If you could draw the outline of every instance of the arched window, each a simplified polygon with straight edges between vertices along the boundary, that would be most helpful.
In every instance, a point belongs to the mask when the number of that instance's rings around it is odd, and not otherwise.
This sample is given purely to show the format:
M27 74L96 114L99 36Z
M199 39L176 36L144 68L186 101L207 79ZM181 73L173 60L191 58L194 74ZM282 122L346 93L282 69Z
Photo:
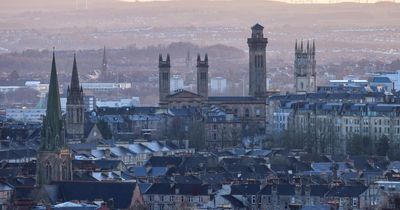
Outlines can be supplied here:
M301 84L301 89L304 89L304 85L302 81Z
M249 109L246 109L245 112L245 117L249 117L250 115Z
M68 180L69 178L69 174L68 170L67 165L66 163L63 163L61 167L62 175L62 180Z
M45 173L46 177L44 178L48 181L51 181L52 177L52 167L50 163L48 161L45 166Z

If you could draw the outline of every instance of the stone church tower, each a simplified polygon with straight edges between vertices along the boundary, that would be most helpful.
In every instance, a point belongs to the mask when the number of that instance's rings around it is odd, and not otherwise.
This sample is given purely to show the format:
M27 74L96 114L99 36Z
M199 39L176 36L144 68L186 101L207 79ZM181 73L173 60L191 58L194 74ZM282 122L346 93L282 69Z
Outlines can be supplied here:
M50 183L53 181L72 180L72 156L69 150L66 146L64 122L61 112L59 89L54 52L53 53L52 67L51 71L47 106L46 115L43 119L43 123L41 133L41 144L37 156L37 176L36 180L38 185L45 185Z
M208 98L208 69L209 65L208 64L208 56L206 53L204 60L201 60L200 54L198 54L197 59L197 91L198 95L200 95L206 98Z
M170 93L170 67L171 69L170 60L170 56L168 53L165 61L164 61L161 54L159 56L159 97L160 105L166 102L166 99L167 97Z
M316 71L315 48L315 43L314 40L311 47L309 41L307 41L307 46L303 48L303 42L302 40L299 47L296 40L295 49L294 74L295 80L295 87L296 93L305 93L316 92Z
M249 95L256 97L261 97L265 96L266 92L266 47L268 42L268 38L264 38L263 29L265 28L258 23L251 28L252 32L251 38L248 38L247 42L249 47Z
M67 90L66 116L66 120L67 124L66 123L67 137L68 141L79 141L84 138L84 100L82 86L80 86L76 59L76 55L74 55L73 68L72 72L71 83Z

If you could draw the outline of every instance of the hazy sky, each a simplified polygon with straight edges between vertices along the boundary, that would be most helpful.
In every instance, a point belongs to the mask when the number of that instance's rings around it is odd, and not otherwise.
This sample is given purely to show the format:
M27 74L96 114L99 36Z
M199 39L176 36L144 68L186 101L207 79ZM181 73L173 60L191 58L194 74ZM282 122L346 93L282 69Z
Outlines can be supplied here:
M276 0L274 1L278 1L290 3L296 3L294 2L301 3L333 3L350 2L367 3L386 2L396 2L400 3L400 0ZM122 0L120 1L134 2L138 1L142 2L161 1L170 1L168 0ZM231 0L208 0L211 1L233 1ZM249 0L249 4L251 1L252 0Z

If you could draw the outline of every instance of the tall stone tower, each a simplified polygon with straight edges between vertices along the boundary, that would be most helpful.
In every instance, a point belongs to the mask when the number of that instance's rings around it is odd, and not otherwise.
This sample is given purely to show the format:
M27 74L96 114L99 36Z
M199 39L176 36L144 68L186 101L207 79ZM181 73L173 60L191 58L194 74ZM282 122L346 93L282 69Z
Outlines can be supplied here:
M170 60L170 56L168 53L165 61L164 61L161 54L159 56L159 98L160 104L164 104L168 95L170 94L170 67L171 69Z
M208 56L206 53L204 60L201 60L200 54L198 54L197 59L197 93L202 96L206 98L208 98L208 66L209 68L208 61Z
M316 91L316 71L315 48L315 43L314 40L311 47L309 41L307 41L307 46L303 48L303 42L302 40L299 47L296 40L295 47L295 54L294 69L295 85L295 89L297 93L308 93Z
M54 51L53 56L48 97L46 115L43 119L43 123L41 133L41 142L37 157L37 185L43 185L48 184L53 181L72 180L72 156L69 150L66 146L65 135L64 120L61 113L60 97Z
M106 47L104 45L103 52L103 56L102 60L100 76L99 78L101 82L111 82L112 78L112 74L109 71L108 67L108 63L106 51Z
M266 90L266 47L268 42L268 38L264 38L263 29L265 28L258 23L251 28L252 32L251 38L248 38L247 42L249 47L249 95L256 97L261 97L265 96Z
M83 139L84 135L84 100L82 86L80 86L76 59L76 55L74 55L73 68L72 72L71 83L67 90L66 117L66 121L67 137L68 141L79 141Z

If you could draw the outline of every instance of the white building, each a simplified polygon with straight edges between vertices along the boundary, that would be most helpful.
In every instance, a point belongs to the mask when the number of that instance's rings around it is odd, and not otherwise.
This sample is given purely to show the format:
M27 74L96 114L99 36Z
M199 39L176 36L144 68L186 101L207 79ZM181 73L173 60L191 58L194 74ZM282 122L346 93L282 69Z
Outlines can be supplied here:
M171 77L170 84L170 91L171 93L175 91L176 90L183 89L184 87L184 82L180 75L174 75Z
M394 85L395 90L400 90L400 70L398 70L394 72L389 72L381 73L380 75L381 77L385 77L389 78Z
M128 89L132 88L132 87L131 83L81 83L83 89L86 90L104 91L106 91L116 89L122 89L120 90Z
M99 107L124 107L139 106L140 104L140 98L138 97L133 97L129 99L111 100L98 100L96 101L96 105Z
M341 86L358 87L362 87L367 85L370 83L366 80L350 79L349 80L345 79L341 80L329 80L330 85L335 86Z
M213 77L215 78L211 78L211 93L214 94L218 95L223 94L225 93L227 86L227 80L225 78L221 77Z
M20 109L6 109L6 118L26 122L42 122L42 116L44 116L46 111L46 109L37 109L24 108Z

